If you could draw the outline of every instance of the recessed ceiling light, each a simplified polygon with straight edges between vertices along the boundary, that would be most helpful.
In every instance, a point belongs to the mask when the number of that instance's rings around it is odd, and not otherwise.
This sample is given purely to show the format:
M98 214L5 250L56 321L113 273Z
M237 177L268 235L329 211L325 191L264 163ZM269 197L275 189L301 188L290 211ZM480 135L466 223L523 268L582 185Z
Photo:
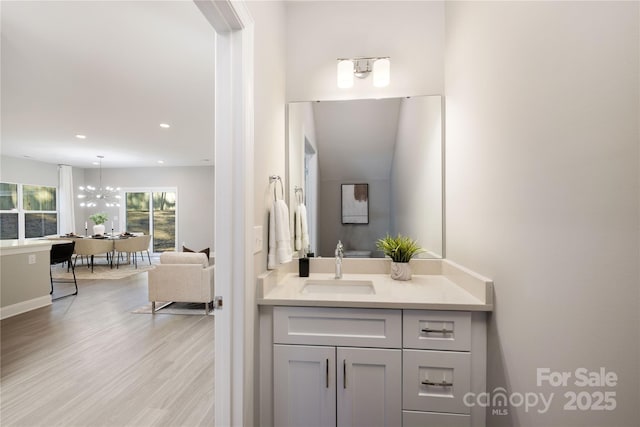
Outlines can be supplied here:
M95 161L91 163L94 165L99 165L99 162Z
M157 163L160 164L164 164L164 161L162 160L158 160Z
M170 128L170 125L166 123L161 123L160 126L162 128L166 128L164 129Z
M86 139L86 135L80 134L76 134L75 137L79 139L83 139L82 140Z

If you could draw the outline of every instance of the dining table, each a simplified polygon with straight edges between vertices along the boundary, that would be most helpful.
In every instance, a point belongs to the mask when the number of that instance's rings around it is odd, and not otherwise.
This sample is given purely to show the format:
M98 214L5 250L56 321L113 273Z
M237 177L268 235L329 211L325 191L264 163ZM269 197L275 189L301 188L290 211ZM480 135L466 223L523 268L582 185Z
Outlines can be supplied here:
M133 237L144 235L143 233L113 233L109 234L85 236L70 233L63 235L48 236L47 239L52 240L72 240L76 242L74 253L75 255L74 266L79 255L83 264L85 255L87 258L87 266L93 273L94 267L94 261L96 255L106 254L107 264L113 269L113 261L115 254L115 242L119 240L126 239ZM130 262L129 257L127 253L127 262Z

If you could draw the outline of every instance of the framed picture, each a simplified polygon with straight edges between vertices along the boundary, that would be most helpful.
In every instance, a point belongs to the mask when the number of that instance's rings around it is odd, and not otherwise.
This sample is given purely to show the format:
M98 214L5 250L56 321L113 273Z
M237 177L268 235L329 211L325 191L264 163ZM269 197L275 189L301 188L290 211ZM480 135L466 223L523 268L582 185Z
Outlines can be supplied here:
M341 204L342 218L342 224L369 224L368 215L369 211L368 194L368 184L342 184L341 188L342 192Z

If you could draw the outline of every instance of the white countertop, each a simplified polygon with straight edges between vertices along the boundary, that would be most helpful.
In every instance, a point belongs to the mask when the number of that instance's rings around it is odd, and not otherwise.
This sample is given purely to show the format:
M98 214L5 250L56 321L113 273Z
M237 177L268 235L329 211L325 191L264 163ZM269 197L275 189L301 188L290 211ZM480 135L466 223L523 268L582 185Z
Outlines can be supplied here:
M19 240L16 239L12 240L0 240L0 254L5 255L9 255L28 252L33 251L39 251L50 250L53 242L45 240L36 239L32 240L25 240L27 239Z
M299 277L297 273L288 273L276 285L267 290L265 295L258 299L258 304L263 305L346 307L392 308L450 310L481 311L492 311L492 301L483 300L473 295L446 276L438 274L428 275L420 275L414 274L411 281L398 281L391 279L388 274L344 274L341 280L369 280L373 283L375 294L330 293L324 294L306 294L301 292L307 280L333 280L335 275L327 273L313 273L308 277Z

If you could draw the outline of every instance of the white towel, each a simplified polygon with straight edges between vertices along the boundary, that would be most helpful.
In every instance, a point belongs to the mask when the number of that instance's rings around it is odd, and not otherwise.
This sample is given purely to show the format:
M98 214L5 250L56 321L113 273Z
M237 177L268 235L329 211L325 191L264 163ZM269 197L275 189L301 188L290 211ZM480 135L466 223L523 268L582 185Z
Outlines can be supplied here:
M309 239L307 219L307 215L306 206L303 204L298 205L299 211L301 234L301 243L303 249L309 249Z
M300 212L301 210L301 205L299 204L296 208L294 214L294 232L295 244L294 248L297 252L303 248L302 243L302 232Z
M272 204L269 214L269 241L268 264L268 269L273 269L279 264L290 262L292 258L291 240L289 226L289 212L286 203L282 200L275 200Z

